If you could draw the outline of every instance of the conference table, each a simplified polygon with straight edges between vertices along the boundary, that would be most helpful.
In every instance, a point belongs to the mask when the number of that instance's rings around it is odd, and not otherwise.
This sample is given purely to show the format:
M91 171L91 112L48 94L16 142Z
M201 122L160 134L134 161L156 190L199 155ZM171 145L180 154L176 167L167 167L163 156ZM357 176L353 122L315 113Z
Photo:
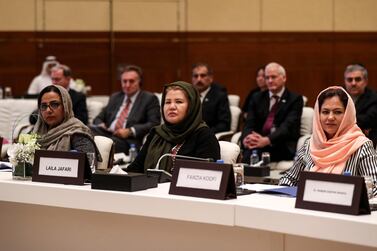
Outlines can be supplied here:
M89 184L81 186L11 180L11 172L0 172L0 240L1 250L39 250L177 250L259 250L281 251L306 250L377 250L377 212L368 215L356 216L299 209L294 208L295 199L291 198L257 193L238 197L232 200L218 200L172 195L168 194L170 183L162 183L156 188L135 192L123 192L103 190L92 190Z

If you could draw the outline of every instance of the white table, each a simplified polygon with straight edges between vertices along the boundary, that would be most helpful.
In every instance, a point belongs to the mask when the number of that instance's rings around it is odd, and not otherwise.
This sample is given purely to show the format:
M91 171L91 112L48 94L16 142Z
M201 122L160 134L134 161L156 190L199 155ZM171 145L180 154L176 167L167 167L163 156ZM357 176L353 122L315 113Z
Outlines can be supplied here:
M294 199L256 194L240 197L236 200L224 201L168 195L169 184L161 184L158 188L132 193L96 190L91 190L89 185L81 186L64 185L32 182L12 181L10 173L0 173L0 225L1 235L0 240L1 250L217 250L318 250L375 250L377 246L377 213L367 216L353 216L294 209Z

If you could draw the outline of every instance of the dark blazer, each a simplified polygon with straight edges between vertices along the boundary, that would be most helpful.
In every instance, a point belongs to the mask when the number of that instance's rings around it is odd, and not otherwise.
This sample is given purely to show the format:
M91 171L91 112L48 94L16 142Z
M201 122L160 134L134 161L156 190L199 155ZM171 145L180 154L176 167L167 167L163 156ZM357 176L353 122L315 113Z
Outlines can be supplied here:
M270 137L271 145L259 150L259 152L267 151L271 153L271 161L289 160L293 159L296 149L297 141L300 135L300 124L303 105L303 100L301 96L291 92L286 88L279 102L275 116L274 123L275 131L268 135L263 135ZM250 108L242 135L241 140L253 131L262 134L262 130L269 113L269 103L270 105L269 90L260 92L254 94L250 102ZM252 151L245 149L244 154L244 161L248 161L248 160Z
M220 147L218 142L216 138L213 134L208 127L202 127L194 132L185 139L184 143L179 150L177 154L182 155L203 158L211 158L214 160L220 159ZM152 139L156 133L154 129L152 129L149 134L146 141L134 162L131 163L127 169L127 171L140 172L144 172L144 162L146 157L148 153L148 149Z
M376 146L377 140L377 93L368 88L366 88L364 93L357 99L355 105L356 109L357 121L358 126L366 133L367 137L373 141L374 146Z
M157 97L152 93L141 90L138 95L137 99L136 99L128 116L126 127L127 128L133 127L136 132L136 138L141 141L143 138L149 131L152 127L160 124L161 115L160 112L160 106ZM107 105L95 119L94 118L93 124L105 123L106 126L109 127L115 118L121 106L125 96L124 92L117 92L111 96Z
M86 101L86 96L82 93L76 91L72 89L69 89L69 93L72 101L72 106L75 117L81 121L85 124L88 124L88 113Z
M204 98L202 105L202 109L203 119L207 124L210 128L213 133L216 133L230 130L230 125L231 117L229 105L228 97L227 93L217 86L216 85L212 85L210 90Z

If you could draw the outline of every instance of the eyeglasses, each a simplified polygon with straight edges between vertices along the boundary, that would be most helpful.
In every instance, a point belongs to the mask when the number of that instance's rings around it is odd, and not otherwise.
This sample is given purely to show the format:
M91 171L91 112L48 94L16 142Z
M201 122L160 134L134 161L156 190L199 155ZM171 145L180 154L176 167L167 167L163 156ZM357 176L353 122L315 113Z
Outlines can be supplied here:
M50 102L49 104L45 103L42 103L40 106L40 110L42 111L46 111L49 107L51 110L55 110L59 108L61 104L62 103L55 101Z
M208 73L202 73L200 74L195 74L191 75L194 77L192 78L198 78L200 76L202 78L204 78L208 76Z
M351 78L353 77L348 77L347 76L346 81L350 83L354 81L357 82L357 83L362 81L364 79L361 77L357 77Z

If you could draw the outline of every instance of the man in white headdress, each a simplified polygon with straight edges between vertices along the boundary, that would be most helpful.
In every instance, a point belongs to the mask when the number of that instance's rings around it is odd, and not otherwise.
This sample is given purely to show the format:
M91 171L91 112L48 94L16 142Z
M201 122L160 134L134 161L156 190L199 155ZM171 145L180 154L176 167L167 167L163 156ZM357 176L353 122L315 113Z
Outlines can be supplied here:
M52 84L51 75L50 77L51 69L55 66L56 66L60 63L57 61L55 56L47 56L43 64L41 73L33 79L28 89L27 94L31 95L35 94L39 94L39 92L47 86Z

